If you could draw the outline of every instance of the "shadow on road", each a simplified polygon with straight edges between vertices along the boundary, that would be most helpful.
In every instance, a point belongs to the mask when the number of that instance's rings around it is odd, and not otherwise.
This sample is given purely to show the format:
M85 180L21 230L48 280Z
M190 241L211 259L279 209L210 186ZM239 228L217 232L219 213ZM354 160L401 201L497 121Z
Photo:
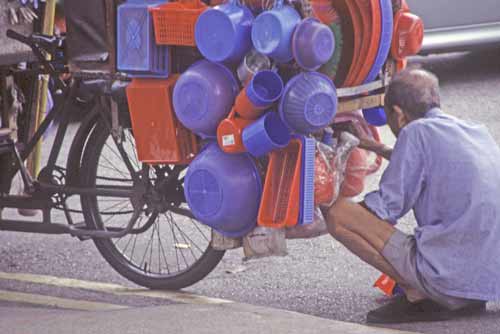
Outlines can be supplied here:
M495 49L491 50L484 50L471 52L455 53L439 55L434 55L413 57L410 61L410 65L418 65L436 74L440 79L441 84L449 84L459 82L467 82L492 78L498 78L500 75L500 49Z

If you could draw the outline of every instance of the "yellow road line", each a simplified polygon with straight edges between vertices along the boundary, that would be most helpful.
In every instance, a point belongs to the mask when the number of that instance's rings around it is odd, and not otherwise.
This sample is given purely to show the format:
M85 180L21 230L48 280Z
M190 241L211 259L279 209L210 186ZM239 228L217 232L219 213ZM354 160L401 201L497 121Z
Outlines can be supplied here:
M77 300L55 297L37 294L0 290L0 300L4 301L24 303L56 307L60 308L69 309L89 311L105 311L126 309L130 307L119 305L106 303Z
M129 295L170 300L170 301L193 304L215 304L232 303L232 301L223 299L213 298L198 295L189 293L158 290L150 290L142 288L135 289L116 284L82 280L43 275L16 273L0 272L0 279L11 280L48 285L70 288L75 288L106 293L123 296Z

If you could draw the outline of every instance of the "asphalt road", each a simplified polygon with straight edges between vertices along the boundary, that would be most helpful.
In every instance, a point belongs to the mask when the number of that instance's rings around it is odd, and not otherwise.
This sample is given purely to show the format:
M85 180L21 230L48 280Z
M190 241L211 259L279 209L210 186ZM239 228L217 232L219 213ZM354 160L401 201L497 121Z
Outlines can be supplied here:
M206 279L191 287L187 291L212 297L291 310L337 320L356 322L364 322L366 312L380 305L385 299L372 285L380 273L363 263L330 237L324 236L318 239L293 241L288 243L288 257L268 258L250 262L242 262L242 249L228 252L223 261ZM500 144L500 52L482 52L469 54L453 54L412 59L412 64L420 64L436 73L441 80L443 109L453 115L485 123ZM67 236L50 236L2 232L0 236L0 272L12 272L41 274L95 281L116 283L128 286L134 286L118 275L101 257L91 242L82 242ZM67 298L82 299L106 303L120 303L139 306L151 303L168 304L167 300L114 295L62 287L0 279L0 290L20 291ZM402 325L392 327L426 333L498 333L500 329L500 304L489 302L487 314L477 317L439 323ZM415 222L410 214L398 224L405 232L412 232ZM387 143L395 140L385 128L382 132ZM367 190L373 189L378 181L375 176Z

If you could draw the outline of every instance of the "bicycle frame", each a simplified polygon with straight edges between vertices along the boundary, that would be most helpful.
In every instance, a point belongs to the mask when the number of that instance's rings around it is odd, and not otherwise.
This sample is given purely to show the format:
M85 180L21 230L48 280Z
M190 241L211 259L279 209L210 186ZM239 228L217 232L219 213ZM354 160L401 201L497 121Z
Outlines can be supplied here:
M50 211L56 207L51 198L58 193L65 196L78 195L105 196L131 198L136 195L133 187L113 188L102 186L91 188L53 184L50 179L57 167L56 163L61 151L62 146L70 121L70 114L65 111L69 102L76 96L77 82L68 88L59 78L60 72L56 71L49 61L45 60L42 53L31 44L42 65L40 69L28 71L34 75L49 74L56 79L57 86L64 91L64 102L51 110L23 149L18 153L15 143L11 141L4 145L11 145L14 154L12 159L18 158L18 163L10 171L9 180L13 178L17 172L25 170L24 162L33 151L54 120L59 119L60 121L50 153L47 164L43 167L37 178L33 183L29 196L7 195L0 194L0 209L7 208L42 210L43 218L41 222L17 220L0 219L0 230L55 234L69 234L80 237L110 238L121 237L131 231L141 211L136 209L126 228L105 231L101 230L89 230L81 227L82 224L73 224L69 211L64 208L67 224L52 223ZM94 106L98 110L101 118L111 130L111 125L105 113L109 108L103 96L96 96ZM131 171L134 182L138 179L136 173Z

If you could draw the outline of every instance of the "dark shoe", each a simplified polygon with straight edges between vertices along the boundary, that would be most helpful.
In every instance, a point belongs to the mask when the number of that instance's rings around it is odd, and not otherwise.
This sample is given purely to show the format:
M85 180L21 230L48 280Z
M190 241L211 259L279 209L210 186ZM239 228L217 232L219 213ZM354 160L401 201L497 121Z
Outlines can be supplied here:
M461 309L452 311L431 300L427 299L412 303L407 300L405 296L401 296L395 298L392 302L368 313L367 316L367 322L372 323L386 324L393 323L424 322L449 320L455 317L476 314L485 310L486 302L476 302Z
M485 311L486 309L486 302L484 301L475 301L463 308L453 311L453 315L458 317L461 316L463 317L476 315L481 313Z

